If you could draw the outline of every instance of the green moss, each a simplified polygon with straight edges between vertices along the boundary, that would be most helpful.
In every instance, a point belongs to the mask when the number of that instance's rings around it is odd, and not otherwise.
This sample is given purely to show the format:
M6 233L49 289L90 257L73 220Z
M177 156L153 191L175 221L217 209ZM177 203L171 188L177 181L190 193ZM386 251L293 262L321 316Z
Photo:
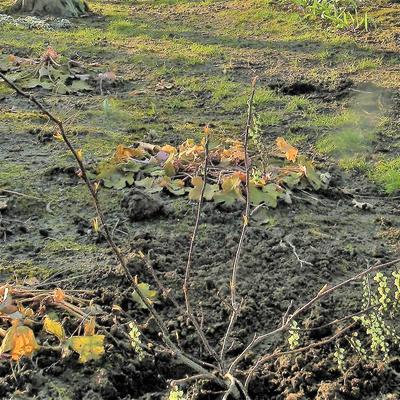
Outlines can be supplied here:
M61 252L76 252L84 254L90 253L94 253L98 250L96 246L92 244L84 244L76 242L73 238L69 237L65 237L61 240L53 239L51 240L47 240L45 245L41 252L44 254L53 254Z
M264 112L260 112L257 114L258 118L258 122L262 128L274 125L278 125L282 120L283 118L283 114L279 111L262 111Z
M45 279L52 275L54 272L53 270L49 269L49 267L45 265L37 264L30 260L25 260L23 261L15 261L12 263L0 262L0 268L1 274L6 276L8 280L8 278L17 278L18 280L22 280L28 278Z
M31 174L27 170L27 164L19 162L14 162L2 161L0 165L0 186L14 186L15 182L23 180L27 178Z
M386 192L391 193L400 190L400 157L395 159L382 160L375 164L373 169L370 174L370 177L376 182L382 185L386 191Z

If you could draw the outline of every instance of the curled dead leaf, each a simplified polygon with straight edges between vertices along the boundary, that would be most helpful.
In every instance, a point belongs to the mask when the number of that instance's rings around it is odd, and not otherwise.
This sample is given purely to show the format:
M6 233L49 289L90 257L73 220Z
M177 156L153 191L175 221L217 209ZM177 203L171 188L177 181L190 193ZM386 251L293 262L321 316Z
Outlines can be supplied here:
M57 302L61 302L65 300L65 294L63 290L59 288L57 288L54 290L53 297L54 301Z
M276 140L276 143L279 150L284 154L287 159L288 160L293 162L296 160L298 153L298 149L297 149L291 145L282 137L278 137Z
M95 317L90 317L84 324L84 336L94 336L95 334L95 325L96 327Z

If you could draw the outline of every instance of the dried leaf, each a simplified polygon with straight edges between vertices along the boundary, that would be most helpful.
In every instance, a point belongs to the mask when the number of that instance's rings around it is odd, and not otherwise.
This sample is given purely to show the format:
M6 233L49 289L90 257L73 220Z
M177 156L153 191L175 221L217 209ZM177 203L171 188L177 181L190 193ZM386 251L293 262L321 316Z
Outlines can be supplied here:
M167 144L168 145L165 145L161 147L161 151L165 152L169 154L173 154L177 153L177 151L176 147L172 146Z
M84 336L94 336L95 334L95 325L96 327L95 317L92 317L88 319L90 320L85 321L84 326Z
M19 323L13 322L13 326L9 328L3 340L2 344L0 348L0 354L10 353L12 360L17 361L24 356L31 357L35 351L37 351L40 347L36 341L34 334L31 328L24 326L19 325Z
M293 163L296 159L298 154L298 150L287 142L286 142L284 138L280 137L276 138L276 143L280 151L285 154L285 156L289 161L293 161Z
M81 149L77 149L76 152L77 157L81 162L83 159L83 150Z
M46 51L43 54L41 58L43 62L54 61L60 57L60 56L52 47L48 47Z
M100 358L105 352L104 345L104 335L95 335L91 336L75 336L71 337L68 341L68 345L76 352L80 355L79 360L80 363L85 363L91 360L96 360Z
M46 316L44 320L43 327L43 328L46 332L55 336L61 341L65 341L65 332L63 327L61 323L57 321L52 319L48 316Z
M53 297L54 301L57 302L61 302L65 300L65 294L63 290L59 288L57 288L54 290Z
M122 145L118 145L116 151L114 155L114 160L117 162L125 162L132 158L136 158L140 159L143 158L145 153L144 150L139 147L136 148L126 147Z

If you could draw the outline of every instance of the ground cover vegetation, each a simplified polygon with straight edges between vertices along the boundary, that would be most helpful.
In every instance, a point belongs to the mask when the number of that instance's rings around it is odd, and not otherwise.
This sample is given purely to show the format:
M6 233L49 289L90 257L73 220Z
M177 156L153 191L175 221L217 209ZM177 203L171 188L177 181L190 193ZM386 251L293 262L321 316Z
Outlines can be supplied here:
M315 398L394 398L398 392L399 223L396 194L399 190L398 104L398 34L395 21L400 10L395 3L307 1L183 1L97 2L76 6L84 17L60 23L52 17L36 20L24 15L1 22L0 84L1 132L0 208L3 257L1 261L2 379L0 394L5 398L220 398L224 399ZM42 2L38 2L26 11L43 15ZM9 14L11 0L0 11ZM56 17L72 16L56 12Z

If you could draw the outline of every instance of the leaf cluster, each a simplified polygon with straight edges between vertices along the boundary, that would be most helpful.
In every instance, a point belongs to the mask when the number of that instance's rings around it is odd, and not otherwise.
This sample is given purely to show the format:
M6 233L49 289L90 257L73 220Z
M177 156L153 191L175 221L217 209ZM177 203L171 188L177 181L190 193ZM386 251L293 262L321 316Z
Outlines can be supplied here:
M101 181L105 187L119 189L134 185L142 188L150 193L166 192L178 196L188 195L190 201L199 201L202 192L205 200L230 205L237 201L244 202L246 194L245 186L246 178L244 162L245 154L242 144L237 141L228 141L223 144L212 144L209 150L206 183L204 179L205 138L198 144L191 138L176 147L170 145L158 146L141 142L133 147L118 146L112 158L99 165L96 178ZM274 209L280 200L291 204L291 191L297 188L318 190L327 186L322 175L317 172L311 161L299 154L298 150L287 142L284 138L278 137L275 143L270 165L261 169L256 163L251 166L249 184L250 203L255 206L264 205Z

